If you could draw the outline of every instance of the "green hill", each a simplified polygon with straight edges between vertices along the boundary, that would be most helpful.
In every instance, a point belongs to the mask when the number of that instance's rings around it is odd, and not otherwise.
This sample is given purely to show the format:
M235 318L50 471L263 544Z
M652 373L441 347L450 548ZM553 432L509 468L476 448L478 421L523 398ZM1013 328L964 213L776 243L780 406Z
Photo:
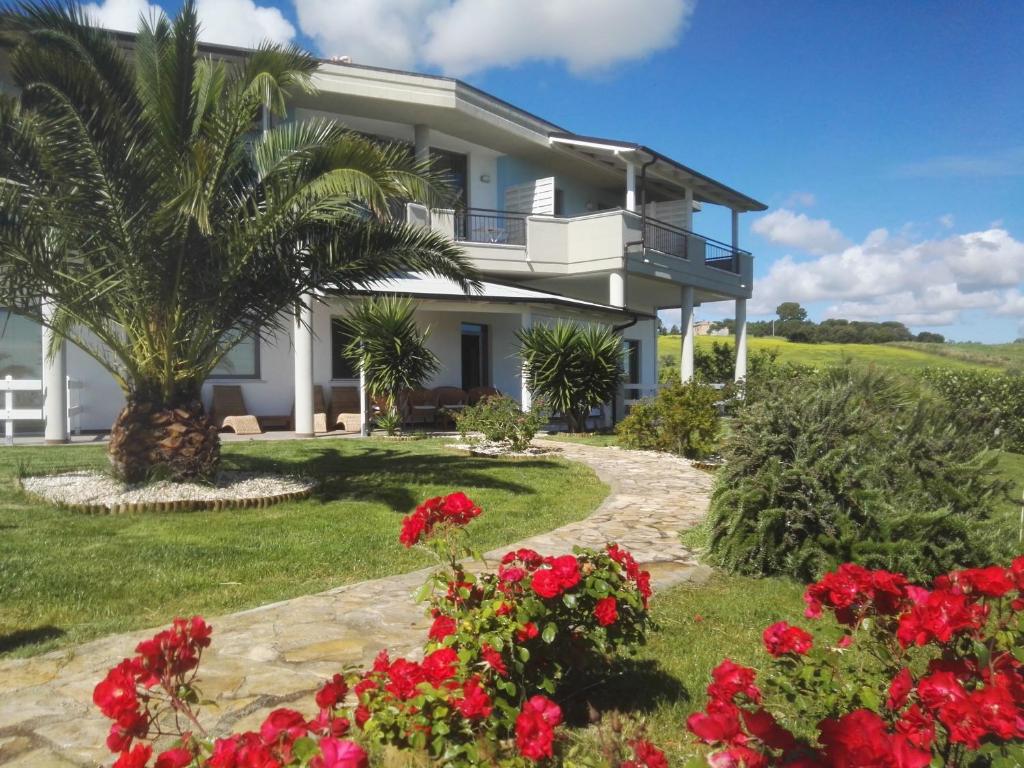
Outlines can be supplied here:
M985 345L981 344L939 344L905 343L871 345L867 344L820 344L794 343L780 337L748 337L749 352L766 349L778 350L780 361L822 367L838 363L848 358L856 362L903 369L919 369L932 366L991 370L1024 369L1024 344ZM658 345L659 358L670 354L677 361L680 353L680 335L659 336ZM734 344L734 337L698 336L696 340L698 348L709 348L714 342Z

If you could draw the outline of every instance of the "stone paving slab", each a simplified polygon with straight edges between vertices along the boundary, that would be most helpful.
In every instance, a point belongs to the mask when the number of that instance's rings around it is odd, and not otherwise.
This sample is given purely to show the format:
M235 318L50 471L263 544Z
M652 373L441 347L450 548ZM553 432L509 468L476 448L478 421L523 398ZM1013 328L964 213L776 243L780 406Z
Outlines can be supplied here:
M327 677L345 667L366 667L383 647L395 655L414 654L422 644L428 624L412 596L430 572L425 570L349 585L208 620L214 628L214 643L204 656L201 674L202 693L216 704L203 712L203 721L215 733L258 727L270 709L287 704L311 716L316 708L311 695ZM574 545L597 547L616 540L650 570L655 590L706 577L708 571L679 540L679 532L695 525L707 511L712 477L675 457L559 442L559 456L588 464L612 490L603 503L586 519L485 554L492 561L511 548L526 546L545 554L568 553ZM112 761L103 744L110 724L91 704L91 690L106 671L155 630L146 630L112 636L35 657L0 662L0 765L56 767L109 765Z

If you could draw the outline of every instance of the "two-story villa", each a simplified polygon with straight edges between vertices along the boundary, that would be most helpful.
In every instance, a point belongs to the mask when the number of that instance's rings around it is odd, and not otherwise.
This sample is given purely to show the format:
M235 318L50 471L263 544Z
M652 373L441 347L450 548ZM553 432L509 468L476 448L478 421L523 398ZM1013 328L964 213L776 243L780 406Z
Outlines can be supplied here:
M628 401L653 393L657 380L657 311L681 306L684 339L680 373L687 380L693 373L693 307L710 302L734 301L737 333L737 378L743 378L746 369L745 306L753 287L752 257L738 242L738 215L766 209L764 204L669 157L636 143L573 133L462 82L446 78L324 60L314 80L319 92L294 96L287 113L290 121L326 115L362 133L408 143L418 158L430 158L452 174L463 206L456 210L432 210L409 204L405 216L457 239L485 278L483 293L467 295L444 280L401 274L387 285L367 286L367 292L389 291L415 297L422 322L431 328L430 344L444 366L431 386L451 385L465 389L488 384L529 404L514 334L522 328L566 318L612 325L624 338L627 384L614 409L621 414ZM339 322L353 296L324 295L311 306L309 326L294 324L292 334L240 344L204 389L208 406L213 383L240 383L249 409L256 415L295 413L295 432L312 434L311 387L359 386L358 375L340 353L344 338ZM40 329L25 318L0 316L0 380L13 369L15 378L40 378L51 387L72 379L73 429L106 430L124 403L119 390L100 366L74 347L50 361L43 360ZM732 231L715 240L701 233L695 218L709 204L731 210ZM47 441L65 441L69 424L53 407L45 408ZM238 56L237 49L211 48L216 55Z

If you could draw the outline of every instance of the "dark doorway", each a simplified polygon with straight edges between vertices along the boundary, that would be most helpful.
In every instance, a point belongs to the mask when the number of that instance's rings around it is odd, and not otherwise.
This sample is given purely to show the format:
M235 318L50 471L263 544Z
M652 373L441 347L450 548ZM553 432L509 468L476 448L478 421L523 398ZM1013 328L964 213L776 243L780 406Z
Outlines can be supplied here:
M461 323L462 388L467 391L472 388L490 385L489 371L488 332L487 325L468 323Z
M463 208L468 208L468 155L457 153L435 148L431 148L430 152L434 170L445 174L458 200Z

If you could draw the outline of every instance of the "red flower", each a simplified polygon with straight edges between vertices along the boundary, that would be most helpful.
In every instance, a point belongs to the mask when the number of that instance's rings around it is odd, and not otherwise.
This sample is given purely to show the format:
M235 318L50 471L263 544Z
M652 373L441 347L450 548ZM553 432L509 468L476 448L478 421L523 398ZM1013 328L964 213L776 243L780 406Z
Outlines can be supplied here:
M533 575L531 581L531 586L536 593L543 598L551 599L561 594L562 588L560 580L553 570L547 569L536 571Z
M417 510L403 518L401 525L401 529L399 540L405 547L409 548L417 543L427 530L427 519L426 512L421 508L417 508Z
M934 740L935 734L934 721L932 717L921 709L917 704L914 704L904 712L896 723L896 729L905 736L914 745L922 749L930 749Z
M788 653L805 654L813 644L813 637L805 630L782 621L772 625L763 631L763 642L768 653L774 657L779 657Z
M518 642L523 643L536 638L539 634L539 630L534 622L530 621L523 625L516 633L516 638Z
M917 692L918 697L924 706L930 710L937 711L949 703L965 699L967 693L952 671L936 671L924 677L918 683Z
M137 744L129 751L123 751L115 762L112 768L145 768L152 755L152 746L145 744Z
M576 557L572 555L565 555L546 559L546 563L550 565L554 574L557 578L562 589L570 589L578 584L580 580L580 574L578 561Z
M602 626L609 626L615 623L618 618L617 603L615 598L610 596L598 600L594 609L594 614L598 622Z
M724 659L712 672L713 682L708 686L707 693L713 699L731 702L737 694L742 694L755 703L761 700L761 692L754 683L756 676L755 670L736 664L729 659Z
M508 677L508 671L501 653L488 644L484 643L481 648L481 654L488 666L495 670L501 677Z
M449 522L458 525L464 525L481 514L482 510L462 492L457 492L446 496L443 500L442 512Z
M650 582L650 573L647 571L641 571L638 575L636 581L638 590L642 598L644 607L647 608L649 604L649 600L653 592Z
M907 701L908 696L913 686L912 678L909 669L903 668L892 680L889 687L886 705L889 710L896 710L902 708Z
M632 764L638 768L668 768L668 762L664 752L648 741L640 739L636 739L630 745L633 750L635 760Z
M399 541L407 547L411 547L430 534L435 526L442 523L460 526L465 525L481 513L481 509L462 492L457 492L444 497L435 497L425 501L412 513L403 518Z
M275 744L280 740L290 743L305 735L307 728L305 719L301 713L287 708L279 708L270 713L261 726L260 735L263 741L269 745Z
M861 709L842 716L839 720L827 719L820 724L820 740L825 748L825 755L829 765L835 768L864 768L869 765L881 768L924 768L931 763L931 752L917 748L901 733L891 734L886 731L884 723L877 714L869 710Z
M351 741L332 738L324 738L319 741L320 754L313 758L309 764L310 768L368 768L368 758L366 752L357 744Z
M427 681L436 688L440 687L454 675L456 666L458 662L458 655L455 649L446 646L428 654L424 659L421 666L424 675Z
M321 710L333 708L345 697L348 691L348 687L343 677L339 674L335 674L332 679L325 684L317 693L315 697L316 702Z
M739 708L730 702L713 699L707 703L705 711L692 713L687 720L687 728L702 741L708 744L722 744L745 743L747 737L742 732Z
M506 553L500 562L504 565L508 565L516 561L520 562L529 570L533 570L542 563L544 559L540 554L533 550L525 548L520 549Z
M93 702L106 717L116 720L123 712L136 710L138 703L135 679L133 672L134 668L131 660L126 659L110 670L105 678L94 687Z
M793 748L796 744L796 739L789 731L779 725L772 714L763 709L759 709L753 712L742 710L743 721L748 732L770 748L787 751Z
M418 685L425 680L425 675L420 665L402 658L395 660L388 669L388 682L385 687L387 691L400 700L410 699L418 693Z
M983 624L987 615L987 607L979 604L964 595L945 590L935 590L929 594L923 604L913 605L909 611L900 617L897 633L897 639L904 648L914 644L921 646L931 642L948 643L954 635L964 632L972 632L978 630Z
M456 633L457 629L457 622L452 618L443 614L437 616L434 620L428 634L429 639L439 642L443 640L447 637Z
M512 584L522 581L526 575L525 569L520 567L511 567L499 566L498 572L499 578L502 582Z
M193 754L187 749L179 747L162 752L157 758L154 768L184 768L192 762Z
M109 733L106 743L111 752L121 752L127 749L134 738L143 738L148 734L149 721L147 715L135 710L125 710L117 718Z
M491 699L481 684L479 676L474 676L463 685L462 692L462 698L457 701L456 705L462 715L469 719L476 719L489 717L492 711Z
M330 709L322 709L315 719L310 720L307 724L309 731L324 736L332 736L338 738L347 734L350 729L350 723L348 719L343 717L332 717Z
M515 722L516 745L521 755L534 762L553 756L554 729L561 721L561 711L557 704L541 695L535 695L525 702Z
M992 566L984 568L969 569L949 574L952 580L967 592L993 597L1002 597L1016 586L1013 572L1000 566Z

